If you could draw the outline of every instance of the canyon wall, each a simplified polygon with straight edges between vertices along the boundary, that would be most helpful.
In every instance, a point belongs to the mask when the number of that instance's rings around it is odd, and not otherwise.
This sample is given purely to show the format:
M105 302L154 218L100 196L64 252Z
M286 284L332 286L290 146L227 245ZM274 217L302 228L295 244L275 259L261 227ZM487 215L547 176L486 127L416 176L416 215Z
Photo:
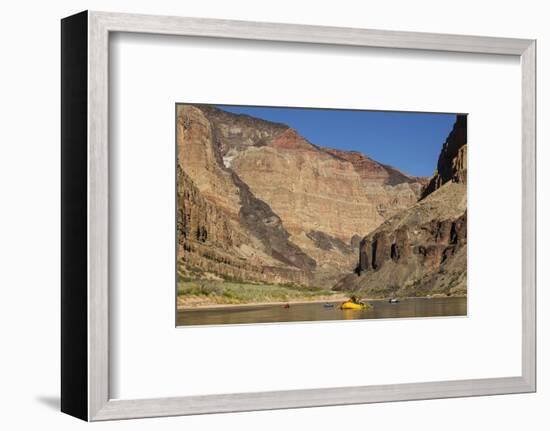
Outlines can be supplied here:
M467 116L464 114L458 114L453 128L445 142L439 156L436 171L422 192L422 197L425 197L442 186L442 185L449 181L467 184Z
M316 146L288 126L243 115L237 115L206 105L177 105L178 190L178 258L181 274L208 273L214 276L278 283L295 283L316 287L332 287L343 274L354 269L361 238L389 218L414 204L421 195L426 179L408 176L394 168L379 163L361 154Z
M345 276L334 286L334 290L351 291L368 297L423 296L435 294L456 295L466 295L467 255L467 164L466 116L459 115L450 134L443 145L439 159L437 171L422 190L421 199L415 204L391 217L361 240L355 272Z

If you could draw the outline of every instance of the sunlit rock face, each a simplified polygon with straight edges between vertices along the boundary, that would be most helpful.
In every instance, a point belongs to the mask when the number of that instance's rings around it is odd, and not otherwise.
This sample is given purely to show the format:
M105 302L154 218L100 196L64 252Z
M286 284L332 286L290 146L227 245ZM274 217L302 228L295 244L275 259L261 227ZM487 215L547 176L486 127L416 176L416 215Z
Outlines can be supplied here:
M424 188L419 201L389 218L365 236L360 243L355 272L346 275L334 286L336 290L351 291L370 297L407 296L423 296L435 294L456 295L466 295L467 267L467 164L466 117L459 115L449 136L443 145L439 159L437 171Z
M308 141L295 130L283 124L274 123L244 115L236 115L205 105L179 105L177 111L178 205L178 258L182 271L192 270L243 279L280 283L291 282L317 287L331 287L345 274L356 269L361 239L392 217L416 204L428 179L410 176L359 153L320 147ZM400 246L389 245L387 256L403 260L408 253L405 240L400 240ZM386 256L385 250L379 259Z

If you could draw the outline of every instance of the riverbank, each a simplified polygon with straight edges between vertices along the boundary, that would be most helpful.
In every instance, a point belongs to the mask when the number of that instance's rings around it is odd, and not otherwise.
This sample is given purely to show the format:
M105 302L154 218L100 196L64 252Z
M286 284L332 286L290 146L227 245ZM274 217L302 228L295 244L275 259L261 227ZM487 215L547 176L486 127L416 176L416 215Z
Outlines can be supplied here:
M250 283L245 283L234 281L210 280L198 279L200 280L183 279L178 282L177 297L177 310L193 309L254 306L315 303L324 302L344 302L354 293L312 288L294 285L285 285ZM436 294L427 296L409 297L398 297L402 300L415 298L420 299L431 299L444 298L449 296L442 294ZM390 298L357 296L362 301L386 301ZM453 295L449 297L460 297L465 295Z
M278 285L247 283L211 280L179 280L177 294L177 308L180 309L253 305L305 303L316 301L320 302L346 300L348 296L340 292L335 292L328 290L292 285Z
M321 297L317 299L307 300L278 301L272 302L245 303L233 304L220 304L220 303L208 305L182 305L178 304L177 311L204 309L204 310L211 309L219 309L230 308L234 309L251 307L274 306L284 306L288 304L289 306L308 304L318 304L331 303L338 304L349 299L349 296L337 293L337 294L333 296Z
M177 311L204 309L243 308L255 306L259 306L278 305L282 306L287 305L296 305L322 303L330 303L339 304L348 300L351 295L343 295L340 291L333 295L327 296L321 296L316 299L302 300L280 301L257 302L249 303L214 303L201 301L201 298L197 298L196 302L186 300L181 302L178 296ZM399 298L399 300L423 299L428 300L433 299L456 298L467 298L466 295L455 295L451 296L443 295L430 295L432 296L412 297L407 297ZM364 298L362 297L358 299L363 302L387 302L390 298Z

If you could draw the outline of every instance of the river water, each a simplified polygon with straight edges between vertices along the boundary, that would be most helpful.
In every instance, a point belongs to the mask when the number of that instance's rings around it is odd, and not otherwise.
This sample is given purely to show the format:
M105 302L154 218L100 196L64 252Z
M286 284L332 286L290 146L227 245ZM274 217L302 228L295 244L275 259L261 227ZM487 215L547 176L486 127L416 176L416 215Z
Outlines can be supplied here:
M284 308L282 304L270 305L249 305L209 308L185 309L177 312L177 325L209 325L283 322L345 320L418 317L455 316L463 316L467 314L467 297L443 297L441 298L418 298L402 299L398 304L391 304L386 301L368 301L373 307L366 310L340 310L338 306L342 302L291 304L289 308ZM331 303L332 307L324 306Z

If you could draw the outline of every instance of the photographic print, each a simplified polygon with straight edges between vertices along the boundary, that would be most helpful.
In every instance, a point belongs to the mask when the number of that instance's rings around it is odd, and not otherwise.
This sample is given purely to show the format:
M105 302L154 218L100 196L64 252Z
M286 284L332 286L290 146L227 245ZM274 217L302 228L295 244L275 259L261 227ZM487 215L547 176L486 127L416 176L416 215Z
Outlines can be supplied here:
M462 316L467 314L467 114L215 105L178 103L176 107L176 189L177 199L176 232L176 326L450 316Z

